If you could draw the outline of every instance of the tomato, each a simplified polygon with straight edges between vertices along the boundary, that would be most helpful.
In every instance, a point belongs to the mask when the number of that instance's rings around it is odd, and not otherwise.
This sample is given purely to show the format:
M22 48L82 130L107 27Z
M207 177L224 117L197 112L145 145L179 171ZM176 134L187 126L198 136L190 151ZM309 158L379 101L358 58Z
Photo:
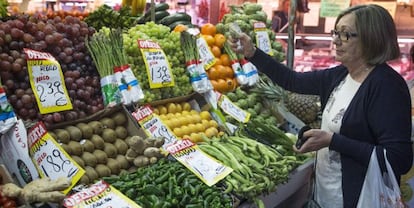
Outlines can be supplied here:
M17 206L16 207L16 202L13 200L11 199L8 201L4 204L3 203L3 208L16 208Z

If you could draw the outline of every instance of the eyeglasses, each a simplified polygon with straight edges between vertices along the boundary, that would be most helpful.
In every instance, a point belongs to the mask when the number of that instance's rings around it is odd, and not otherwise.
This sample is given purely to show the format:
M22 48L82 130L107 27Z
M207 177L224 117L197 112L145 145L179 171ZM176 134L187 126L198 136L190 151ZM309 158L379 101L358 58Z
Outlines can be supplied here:
M332 38L336 38L337 37L342 41L348 41L350 37L357 37L357 33L348 32L344 32L335 30L331 30L331 34Z

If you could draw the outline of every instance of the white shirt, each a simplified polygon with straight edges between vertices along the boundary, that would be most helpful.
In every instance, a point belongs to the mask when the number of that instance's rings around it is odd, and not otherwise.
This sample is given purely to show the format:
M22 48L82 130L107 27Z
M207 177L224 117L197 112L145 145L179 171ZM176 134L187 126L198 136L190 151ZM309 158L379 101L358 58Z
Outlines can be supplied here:
M331 150L327 147L322 149L317 152L316 173L316 185L315 200L324 208L343 208L342 180L342 177L340 155L338 152ZM322 115L321 130L330 131L339 134L342 123L342 119L345 112L361 84L350 77L349 73L342 82L332 91Z

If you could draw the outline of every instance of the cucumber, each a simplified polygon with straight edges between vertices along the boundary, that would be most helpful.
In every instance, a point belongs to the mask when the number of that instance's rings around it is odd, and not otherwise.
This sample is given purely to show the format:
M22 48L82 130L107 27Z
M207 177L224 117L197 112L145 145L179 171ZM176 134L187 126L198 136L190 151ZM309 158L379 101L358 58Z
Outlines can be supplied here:
M169 25L167 26L170 27L171 30L174 30L175 27L180 24L187 26L191 25L191 22L189 21L183 20L185 21L179 20L180 21L176 21L172 23Z
M165 17L169 16L171 14L167 11L162 10L164 11L159 11L155 12L155 22L157 22L164 18ZM145 17L145 20L146 22L151 21L151 15L149 15Z
M179 13L175 13L163 18L158 22L161 24L168 26L174 22L179 21L187 21L191 22L191 16L189 14L182 12L177 12Z
M155 7L155 11L165 11L169 9L169 4L165 3L157 3L159 4L155 4L154 9Z

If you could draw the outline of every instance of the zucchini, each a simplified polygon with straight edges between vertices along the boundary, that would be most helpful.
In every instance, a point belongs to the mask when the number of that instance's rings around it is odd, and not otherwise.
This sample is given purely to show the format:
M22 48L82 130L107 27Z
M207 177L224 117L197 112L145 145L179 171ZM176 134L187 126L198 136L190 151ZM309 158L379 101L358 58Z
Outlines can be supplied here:
M175 13L163 18L158 22L161 24L168 26L174 22L179 21L187 21L191 22L191 16L189 14L182 12L177 12L179 13Z
M164 18L165 17L169 16L171 14L167 11L162 10L164 11L159 11L155 12L155 22L157 22ZM149 15L145 17L145 20L146 22L151 21L151 15Z
M169 9L169 4L165 3L158 3L157 5L156 3L154 7L155 11L165 11Z
M175 30L174 29L177 25L181 24L186 26L191 25L191 22L187 21L183 21L179 20L180 21L176 21L172 23L169 25L168 26L171 30Z

